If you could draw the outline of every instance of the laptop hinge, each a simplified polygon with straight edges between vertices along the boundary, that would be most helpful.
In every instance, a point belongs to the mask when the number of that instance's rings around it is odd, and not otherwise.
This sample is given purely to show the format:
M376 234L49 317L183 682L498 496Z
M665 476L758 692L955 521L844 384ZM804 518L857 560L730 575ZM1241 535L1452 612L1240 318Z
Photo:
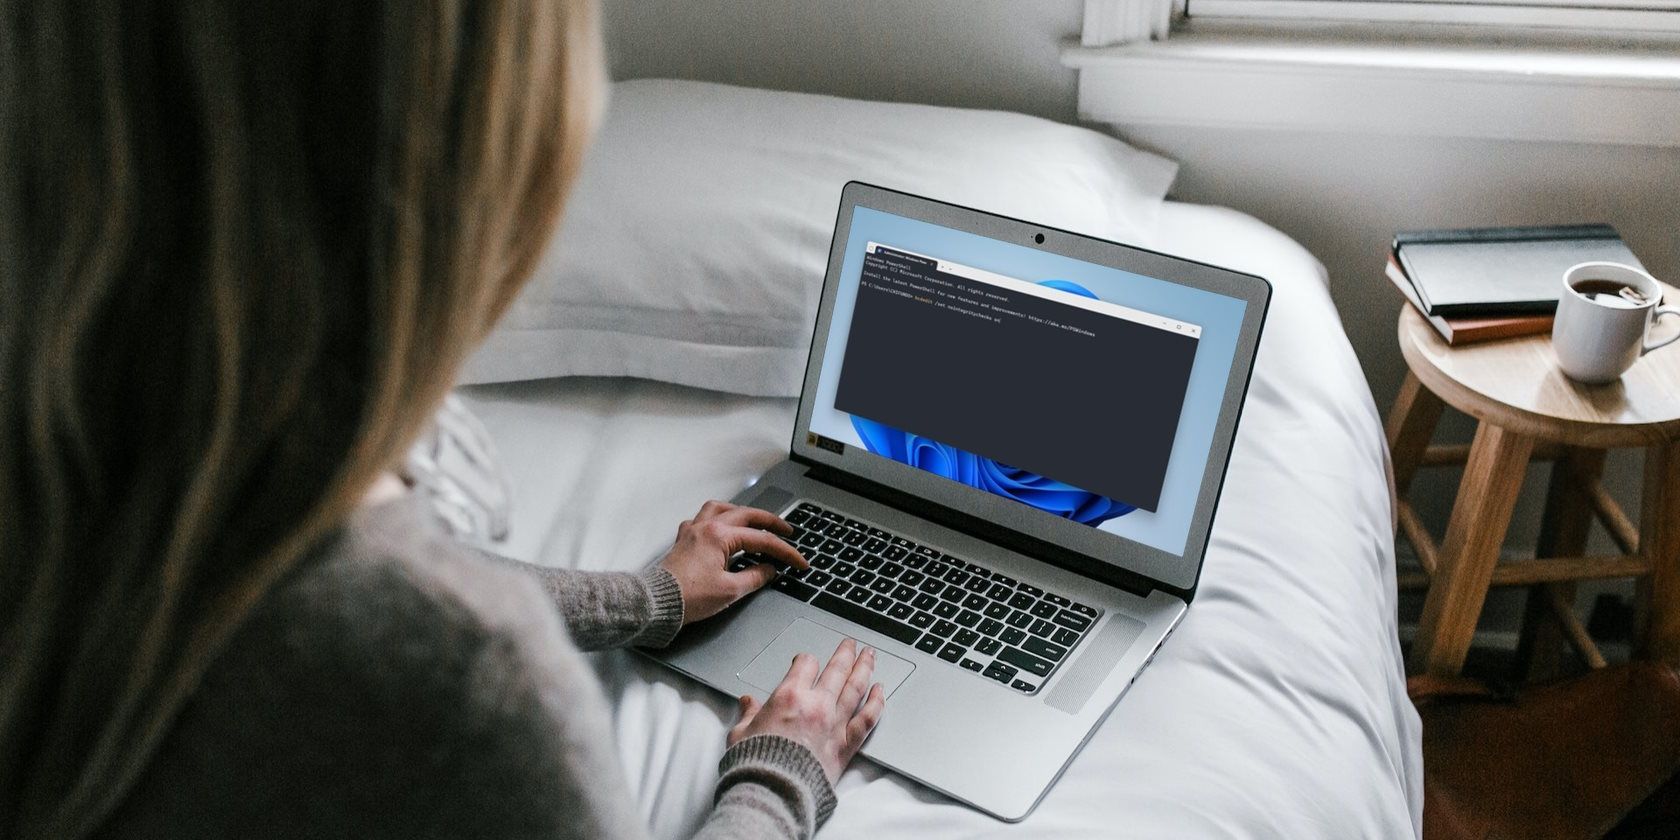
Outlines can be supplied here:
M807 477L837 488L916 515L940 525L1143 597L1159 589L1189 600L1175 588L1162 585L1145 576L1091 558L1056 545L890 487L795 455L794 460L808 467Z

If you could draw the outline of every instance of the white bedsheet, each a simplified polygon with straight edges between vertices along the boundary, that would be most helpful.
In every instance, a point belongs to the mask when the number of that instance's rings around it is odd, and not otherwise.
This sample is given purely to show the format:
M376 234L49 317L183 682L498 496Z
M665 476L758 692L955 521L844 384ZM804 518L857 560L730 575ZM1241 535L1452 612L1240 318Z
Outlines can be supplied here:
M1274 297L1196 600L1180 628L1032 815L1019 825L998 822L861 761L838 784L840 803L823 838L1114 837L1418 837L1422 803L1420 727L1405 693L1396 630L1390 504L1379 415L1328 296L1323 268L1283 234L1233 210L1167 203L1153 248L1258 274L1274 282ZM543 564L590 569L633 569L667 548L676 525L708 498L726 498L785 454L791 432L794 401L725 395L636 380L575 379L472 388L465 392L497 440L515 488L514 530L508 553ZM734 703L625 652L598 656L625 770L657 837L684 837L707 809Z

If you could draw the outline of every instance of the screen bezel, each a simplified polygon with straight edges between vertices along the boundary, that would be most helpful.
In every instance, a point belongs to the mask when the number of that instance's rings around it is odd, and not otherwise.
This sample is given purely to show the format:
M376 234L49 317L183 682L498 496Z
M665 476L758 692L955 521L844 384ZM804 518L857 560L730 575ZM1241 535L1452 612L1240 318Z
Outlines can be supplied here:
M1058 558L1055 551L1042 559L1097 577L1108 564L1186 594L1193 592L1200 572L1271 292L1270 283L1260 277L853 181L843 189L791 445L795 459L826 467L995 525L1073 554L1074 558ZM1182 557L1094 527L1066 520L1013 501L848 445L839 454L807 441L854 212L859 206L1079 260L1157 278L1242 300L1246 305Z

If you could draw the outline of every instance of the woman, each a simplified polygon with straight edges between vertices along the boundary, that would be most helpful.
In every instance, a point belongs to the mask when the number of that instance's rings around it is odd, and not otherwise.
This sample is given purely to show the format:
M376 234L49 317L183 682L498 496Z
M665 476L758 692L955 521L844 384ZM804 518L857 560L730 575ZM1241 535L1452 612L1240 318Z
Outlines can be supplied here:
M725 558L741 548L804 564L775 534L787 525L764 512L708 502L657 567L639 576L551 573L470 555L438 535L388 472L447 391L458 365L514 297L549 237L600 107L602 77L595 11L582 0L255 3L224 0L64 4L0 1L0 696L0 837L598 837L645 833L607 739L608 710L576 647L660 643L767 581L763 567L731 575ZM881 689L867 686L873 655L844 646L824 668L802 656L763 708L745 699L724 755L716 805L701 834L750 838L810 835L834 805L830 785L881 714Z

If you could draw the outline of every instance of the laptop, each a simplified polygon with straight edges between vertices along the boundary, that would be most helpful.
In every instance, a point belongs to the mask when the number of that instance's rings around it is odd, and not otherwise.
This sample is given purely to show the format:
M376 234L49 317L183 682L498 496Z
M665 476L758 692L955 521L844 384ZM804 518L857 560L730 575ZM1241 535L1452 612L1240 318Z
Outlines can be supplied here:
M727 695L769 696L799 651L825 662L845 636L877 650L875 678L888 694L883 718L860 752L869 760L1006 821L1025 818L1181 621L1193 599L1271 291L1262 278L856 182L843 190L789 455L732 500L783 515L810 570L784 569L772 584L713 619L686 628L670 647L647 655ZM736 569L764 558L742 555L730 561Z

